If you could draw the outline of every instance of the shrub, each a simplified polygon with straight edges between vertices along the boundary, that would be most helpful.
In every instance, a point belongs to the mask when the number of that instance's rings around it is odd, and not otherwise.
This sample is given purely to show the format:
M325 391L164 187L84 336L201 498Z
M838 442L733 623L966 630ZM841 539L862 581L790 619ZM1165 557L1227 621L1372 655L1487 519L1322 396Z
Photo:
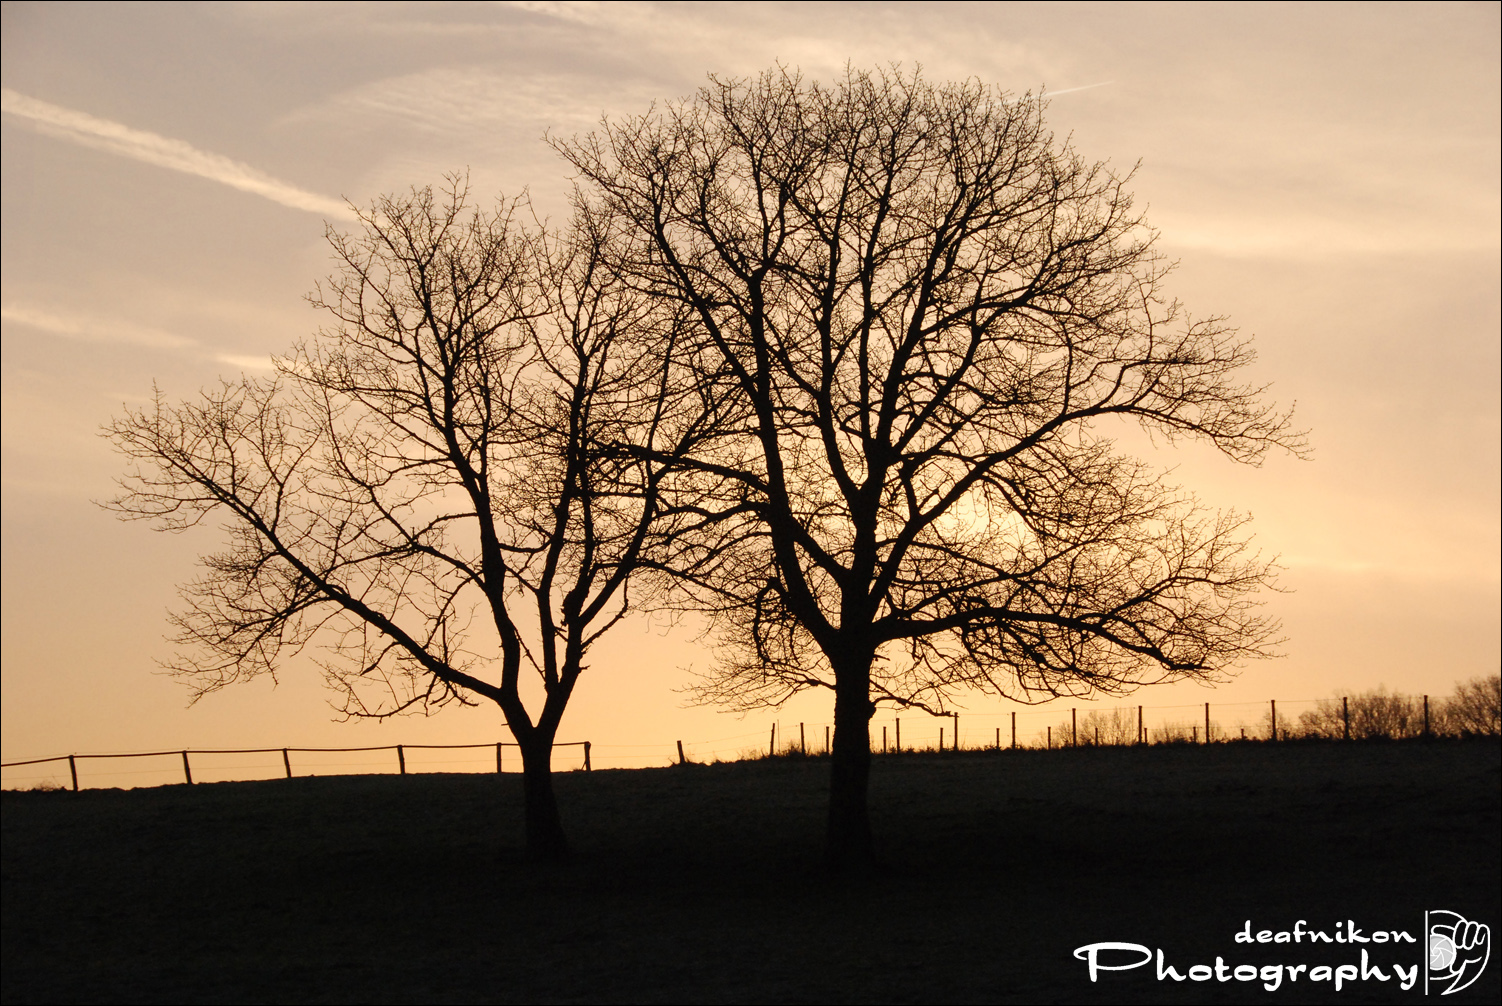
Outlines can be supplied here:
M1421 735L1424 725L1421 701L1411 696L1387 692L1384 686L1372 691L1348 697L1349 711L1349 735L1351 739L1396 739ZM1342 739L1346 734L1343 698L1319 700L1316 709L1300 714L1296 733L1300 736L1316 738Z
M1502 676L1493 675L1489 677L1477 677L1468 682L1457 682L1455 694L1441 706L1441 718L1446 732L1466 736L1502 736Z
M1117 746L1134 744L1137 739L1137 717L1134 709L1125 708L1106 710L1091 710L1078 717L1077 736L1078 746ZM1073 720L1066 718L1053 727L1054 746L1069 746L1074 735Z

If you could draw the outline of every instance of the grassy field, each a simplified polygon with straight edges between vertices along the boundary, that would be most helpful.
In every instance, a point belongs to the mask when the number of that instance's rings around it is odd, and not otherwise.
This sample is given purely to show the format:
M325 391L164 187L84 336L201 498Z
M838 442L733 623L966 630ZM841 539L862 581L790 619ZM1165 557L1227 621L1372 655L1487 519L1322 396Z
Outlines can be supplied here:
M1404 930L1421 939L1425 909L1450 909L1499 930L1502 872L1498 851L1502 750L1495 740L1371 744L1281 743L878 757L871 799L883 866L873 878L835 881L818 870L828 763L814 759L565 774L557 780L576 859L545 869L522 860L519 777L447 775L333 777L111 791L3 794L3 1001L780 1002L831 1001L954 1002L1412 1002L1424 995L1389 982L1313 983L1157 980L1154 964L1090 979L1074 948L1112 940L1160 949L1181 974L1192 965L1357 965L1354 945L1240 945L1232 939L1248 920L1253 930L1323 929ZM1497 1002L1502 962L1496 953L1478 983L1444 1001ZM1371 964L1409 966L1421 960L1417 946L1370 945Z

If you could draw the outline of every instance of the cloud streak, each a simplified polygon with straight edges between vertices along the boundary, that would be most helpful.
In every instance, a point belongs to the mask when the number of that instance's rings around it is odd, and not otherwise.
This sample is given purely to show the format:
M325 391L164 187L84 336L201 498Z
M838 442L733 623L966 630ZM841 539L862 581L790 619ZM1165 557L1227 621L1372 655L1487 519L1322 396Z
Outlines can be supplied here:
M143 162L215 181L230 187L259 196L288 207L343 221L355 220L354 212L341 201L306 191L272 177L244 163L193 147L188 143L59 106L4 88L0 93L0 110L45 134Z
M118 343L163 349L180 349L197 345L196 340L156 329L117 320L107 320L60 313L43 308L8 302L0 308L0 317L5 321L73 339L95 342Z
M198 340L165 331L120 320L76 315L19 303L0 304L0 319L7 323L19 325L77 341L130 345L161 350L194 350L200 346ZM244 355L218 353L208 358L244 371L274 371L277 365L270 355Z
M1050 90L1046 88L1041 92L1041 96L1046 97L1053 97L1092 89L1105 86L1114 83L1114 81L1104 81L1098 83L1056 90Z
M270 355L253 356L229 354L219 354L214 357L215 361L245 370L265 371L269 372L276 369L276 365Z

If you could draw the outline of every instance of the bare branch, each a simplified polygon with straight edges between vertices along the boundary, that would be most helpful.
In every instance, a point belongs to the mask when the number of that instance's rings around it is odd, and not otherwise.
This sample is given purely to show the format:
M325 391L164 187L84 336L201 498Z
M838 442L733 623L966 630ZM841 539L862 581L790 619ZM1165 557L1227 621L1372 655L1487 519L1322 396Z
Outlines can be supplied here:
M1208 517L1158 473L1114 453L1112 424L1133 423L1157 438L1206 440L1234 461L1256 465L1269 449L1306 450L1289 414L1265 402L1265 388L1241 378L1254 353L1221 318L1193 319L1163 291L1170 270L1119 174L1084 159L1045 131L1041 99L998 93L974 81L933 86L916 73L854 71L827 87L780 67L749 80L712 78L696 97L554 146L579 172L601 211L630 231L619 267L639 290L684 312L693 325L674 351L684 375L738 418L680 463L719 483L720 512L748 524L726 538L740 554L697 583L699 603L715 615L726 647L701 696L737 707L780 703L802 688L834 689L836 728L831 844L869 850L863 810L868 721L876 701L938 709L974 688L1003 695L1116 693L1149 681L1220 676L1242 659L1267 655L1277 632L1250 599L1276 572L1249 552L1241 517Z
M133 464L112 510L178 532L218 518L231 545L206 559L173 621L183 654L172 666L198 696L276 670L291 656L312 645L346 716L391 716L486 698L501 705L527 765L529 845L543 855L565 847L547 772L556 731L591 646L637 606L654 603L670 567L691 575L711 560L700 535L696 551L674 546L681 529L704 521L692 478L670 480L677 456L718 435L719 400L670 386L668 362L683 328L682 313L643 296L610 267L617 226L610 216L582 211L567 232L551 233L527 216L525 202L503 202L491 213L471 208L462 176L437 195L427 189L376 200L353 235L328 231L338 269L310 299L330 323L281 361L276 379L227 384L173 407L159 393L147 409L129 410L105 431ZM523 702L522 667L541 675L541 706Z

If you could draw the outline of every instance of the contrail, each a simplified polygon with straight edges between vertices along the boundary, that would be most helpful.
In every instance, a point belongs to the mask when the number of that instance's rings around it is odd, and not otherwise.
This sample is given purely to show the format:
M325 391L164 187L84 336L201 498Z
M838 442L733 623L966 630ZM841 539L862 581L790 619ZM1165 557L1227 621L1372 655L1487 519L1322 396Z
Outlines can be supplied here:
M347 221L356 219L354 213L342 202L306 191L271 177L248 165L217 154L202 151L183 141L128 127L122 124L25 96L8 87L0 93L0 109L47 134L144 162L219 182L233 188L259 195L285 206Z
M1045 89L1042 94L1050 97L1086 90L1107 85L1115 82L1113 81L1107 81L1098 83L1059 90L1049 90Z

